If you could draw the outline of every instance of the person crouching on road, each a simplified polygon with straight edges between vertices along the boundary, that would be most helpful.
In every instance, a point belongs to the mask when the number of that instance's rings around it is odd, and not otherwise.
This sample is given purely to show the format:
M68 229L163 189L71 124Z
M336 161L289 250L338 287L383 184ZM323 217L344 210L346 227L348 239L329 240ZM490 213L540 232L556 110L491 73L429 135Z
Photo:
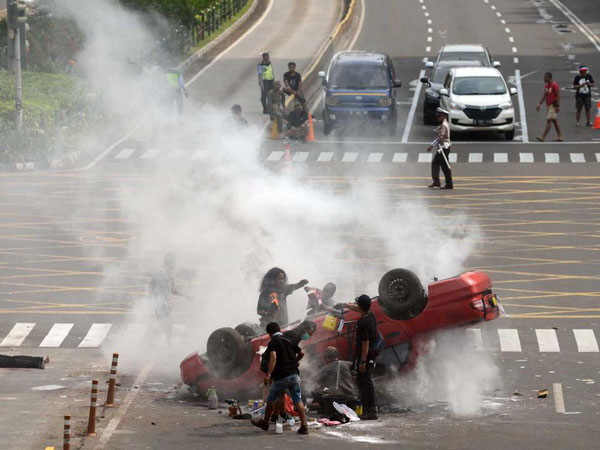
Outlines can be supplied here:
M302 423L297 434L308 434L306 415L304 405L302 401L301 382L299 374L299 361L304 357L304 352L296 345L289 340L284 338L279 326L275 321L267 324L266 330L271 339L265 351L269 353L269 360L265 384L269 384L273 380L267 399L267 403L263 419L252 419L251 424L266 431L269 429L269 421L274 408L274 403L288 389Z
M432 183L428 186L429 188L440 187L443 189L453 189L453 184L451 168L449 161L449 157L451 150L450 133L450 129L448 121L448 112L439 106L436 111L439 125L436 130L437 138L428 146L427 151L436 151L433 156L431 165L432 179ZM439 176L440 166L445 176L445 186L441 187Z
M358 370L357 379L357 383L363 408L363 413L361 420L378 420L375 398L375 392L372 374L375 364L375 355L371 348L375 344L378 334L377 321L374 313L370 311L371 305L371 299L368 295L364 294L355 299L355 304L344 303L343 307L362 314L356 325L356 346L355 350L356 360L356 366Z
M269 322L277 322L282 326L286 326L288 322L287 296L291 294L296 290L301 288L308 284L308 280L302 280L294 284L287 284L288 279L285 271L275 266L267 272L261 281L259 298L257 308L257 312L260 317L260 322L263 327Z
M546 125L541 137L536 137L537 141L544 142L546 137L551 129L553 124L557 133L557 137L556 141L561 142L563 141L561 130L558 121L558 115L560 108L560 89L557 83L553 81L552 73L546 72L544 75L544 81L545 83L543 95L535 110L539 111L545 100L547 108Z
M336 347L328 346L325 351L323 357L323 365L317 374L316 383L318 387L318 391L314 396L315 400L322 405L322 396L326 394L331 394L344 395L348 399L345 403L352 408L355 404L357 399L357 393L352 374L352 362L339 360L339 353Z
M287 124L286 131L286 135L289 139L293 139L302 142L306 142L306 138L308 131L308 116L303 106L299 103L295 103L294 110L285 117Z
M272 90L268 92L267 97L267 106L268 110L271 120L277 119L277 125L278 133L282 133L282 127L284 115L285 101L285 96L281 88L281 81L276 81Z

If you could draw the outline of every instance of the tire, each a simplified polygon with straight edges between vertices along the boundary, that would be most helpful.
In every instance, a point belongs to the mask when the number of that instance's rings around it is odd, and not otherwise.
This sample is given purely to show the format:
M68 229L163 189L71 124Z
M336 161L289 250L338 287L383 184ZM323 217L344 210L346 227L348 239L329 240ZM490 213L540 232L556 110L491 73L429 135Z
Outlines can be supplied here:
M393 269L385 274L381 279L379 285L379 302L388 316L393 319L398 320L403 320L412 318L419 314L425 307L427 300L423 287L418 277L412 272L406 269Z
M264 334L264 330L258 324L254 324L249 322L245 322L235 327L235 331L236 331L241 335L244 340L249 340L249 339L258 335Z
M510 141L511 141L514 139L515 131L514 129L510 131L506 131L504 134L505 138L505 140Z
M207 355L210 362L217 373L221 373L235 369L244 363L244 359L246 352L246 345L244 339L240 333L233 329L228 327L215 330L209 337L207 343Z

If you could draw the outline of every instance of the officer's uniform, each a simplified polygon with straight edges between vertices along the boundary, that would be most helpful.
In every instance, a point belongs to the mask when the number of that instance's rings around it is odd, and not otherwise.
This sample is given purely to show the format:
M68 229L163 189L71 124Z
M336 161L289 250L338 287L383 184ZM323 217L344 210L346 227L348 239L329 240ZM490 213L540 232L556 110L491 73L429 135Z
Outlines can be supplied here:
M169 88L169 107L171 107L173 100L176 104L178 113L182 115L183 109L183 98L182 96L185 91L185 85L182 74L178 69L174 68L175 69L169 69L166 74L166 81Z
M432 187L435 186L440 186L439 172L441 167L445 177L446 188L453 188L452 174L449 162L449 155L451 150L450 133L450 128L446 115L444 120L436 129L437 138L434 142L433 147L434 155L433 155L431 167L433 183Z
M268 114L267 96L268 92L274 88L274 74L272 65L270 60L267 64L261 60L257 67L258 77L261 89L261 101L263 108L263 114Z

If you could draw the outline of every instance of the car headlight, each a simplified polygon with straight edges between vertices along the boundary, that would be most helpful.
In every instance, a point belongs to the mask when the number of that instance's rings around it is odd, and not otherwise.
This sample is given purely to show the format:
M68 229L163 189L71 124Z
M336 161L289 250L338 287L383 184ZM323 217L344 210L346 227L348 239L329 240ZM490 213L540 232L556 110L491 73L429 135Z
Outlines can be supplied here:
M425 92L426 96L437 99L440 97L439 92L433 89L427 89Z
M392 99L389 97L381 97L378 102L379 106L388 106L392 105Z
M330 97L328 97L326 101L327 106L338 106L340 103L338 99L332 96Z
M467 106L459 102L452 101L450 102L450 106L452 109L459 110L463 111L466 107Z
M499 105L499 108L503 110L510 109L514 108L511 102L507 102Z

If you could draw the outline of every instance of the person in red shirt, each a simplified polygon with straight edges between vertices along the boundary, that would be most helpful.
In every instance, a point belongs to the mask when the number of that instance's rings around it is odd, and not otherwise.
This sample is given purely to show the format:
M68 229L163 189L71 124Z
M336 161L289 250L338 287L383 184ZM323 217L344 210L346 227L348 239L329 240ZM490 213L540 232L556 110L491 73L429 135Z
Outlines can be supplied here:
M544 75L544 80L545 84L544 89L544 93L540 101L537 106L536 110L539 111L545 99L547 109L546 126L542 135L543 136L535 138L540 142L544 142L546 137L550 131L553 123L557 133L557 141L562 143L563 139L558 121L558 114L560 107L560 90L558 84L552 80L552 73L546 72Z

